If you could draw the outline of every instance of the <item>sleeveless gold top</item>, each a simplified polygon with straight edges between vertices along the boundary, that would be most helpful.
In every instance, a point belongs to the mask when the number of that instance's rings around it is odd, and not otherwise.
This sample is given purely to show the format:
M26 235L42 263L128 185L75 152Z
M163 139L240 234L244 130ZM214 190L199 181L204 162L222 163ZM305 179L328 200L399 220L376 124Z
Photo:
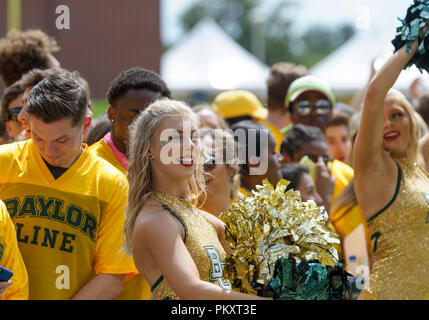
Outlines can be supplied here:
M153 192L153 198L161 203L164 208L180 222L184 229L184 242L188 250L198 269L201 280L211 282L227 289L232 289L231 284L223 278L223 266L226 254L222 246L219 241L217 233L211 223L205 218L203 213L194 206L187 200L181 199L168 194ZM152 295L151 299L159 300L172 299L179 299L162 275L152 287Z
M368 220L368 226L373 244L374 262L369 279L369 289L363 289L359 299L400 300L410 299L420 300L429 298L429 174L420 166L406 159L397 159L398 173L397 186L394 196L387 205Z

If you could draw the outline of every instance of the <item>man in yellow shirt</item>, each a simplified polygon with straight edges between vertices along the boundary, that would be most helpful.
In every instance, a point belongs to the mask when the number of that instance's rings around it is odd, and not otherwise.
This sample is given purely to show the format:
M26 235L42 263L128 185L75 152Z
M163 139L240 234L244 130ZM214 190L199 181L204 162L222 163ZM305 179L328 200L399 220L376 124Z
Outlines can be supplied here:
M307 126L318 127L321 131L323 136L323 140L326 140L323 134L328 123L332 117L334 106L336 102L335 94L327 83L321 79L311 75L307 75L297 79L291 83L285 98L285 107L288 108L292 119L293 125L301 124ZM328 165L332 171L332 175L336 177L335 188L333 194L333 199L337 196L353 177L353 169L344 163L336 160L329 163ZM288 132L293 128L289 126L280 130L287 138ZM312 160L316 162L317 158Z
M88 119L89 91L86 81L75 72L58 70L40 81L31 91L26 105L30 121L32 138L26 141L0 146L0 165L3 169L3 173L0 177L0 194L15 225L19 248L27 268L29 283L29 299L111 299L116 297L121 290L124 279L131 277L136 271L132 259L121 251L125 207L127 200L128 184L123 174L107 162L90 153L82 142L83 135L88 129Z
M106 160L114 166L125 175L128 165L127 149L128 147L128 128L136 116L152 102L160 98L170 98L170 91L162 79L154 72L139 67L135 67L120 73L112 82L108 91L107 98L110 105L107 113L112 129L100 140L92 145L88 150ZM140 275L135 275L132 279L125 282L122 292L117 298L122 300L127 299L137 300L140 299L149 299L151 293L150 288L146 280Z
M285 107L289 110L293 125L300 124L319 127L323 133L329 120L331 119L334 106L336 102L335 94L326 82L318 78L311 75L307 75L299 78L292 82L285 97ZM281 133L285 133L283 128Z

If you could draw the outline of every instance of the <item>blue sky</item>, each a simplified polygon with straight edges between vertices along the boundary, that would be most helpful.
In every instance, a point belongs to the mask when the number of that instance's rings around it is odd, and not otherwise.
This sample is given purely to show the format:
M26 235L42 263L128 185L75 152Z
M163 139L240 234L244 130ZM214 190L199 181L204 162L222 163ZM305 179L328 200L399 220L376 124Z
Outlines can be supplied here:
M305 30L306 27L312 24L318 23L330 26L334 26L344 22L349 22L357 28L377 32L378 28L386 27L390 28L398 24L396 17L404 17L407 9L413 2L413 0L306 0L299 0L294 8L283 14L288 17L293 17L293 27L300 31ZM183 32L180 27L178 18L181 13L196 0L161 0L161 39L167 43L171 43L179 39ZM273 5L279 0L263 0L261 6L263 11Z

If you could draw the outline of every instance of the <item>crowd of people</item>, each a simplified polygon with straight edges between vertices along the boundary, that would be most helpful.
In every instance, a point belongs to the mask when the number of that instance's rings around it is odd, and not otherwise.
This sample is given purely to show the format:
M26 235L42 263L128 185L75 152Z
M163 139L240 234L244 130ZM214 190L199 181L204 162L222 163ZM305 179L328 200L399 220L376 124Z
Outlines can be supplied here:
M338 101L329 84L311 74L307 67L288 62L273 64L267 79L267 97L265 102L249 90L227 90L219 93L211 100L194 106L174 99L169 87L156 72L137 66L120 72L107 89L108 110L94 119L91 104L90 85L78 72L64 69L54 55L60 48L55 40L39 30L10 31L0 42L0 76L6 88L2 95L0 163L0 266L13 271L12 279L0 283L0 299L119 299L126 300L169 299L261 299L265 298L236 292L223 274L223 260L232 250L225 238L224 222L218 217L234 202L249 195L265 178L274 186L283 178L290 181L287 189L299 190L302 201L313 201L327 211L329 218L326 225L342 239L337 249L345 263L344 268L355 274L354 261L370 270L366 286L358 290L359 299L424 299L429 297L429 282L423 280L429 246L425 241L429 235L429 98L425 93L410 103L404 94L391 87L417 48L417 39L411 52L401 49L373 74L362 96L351 106Z

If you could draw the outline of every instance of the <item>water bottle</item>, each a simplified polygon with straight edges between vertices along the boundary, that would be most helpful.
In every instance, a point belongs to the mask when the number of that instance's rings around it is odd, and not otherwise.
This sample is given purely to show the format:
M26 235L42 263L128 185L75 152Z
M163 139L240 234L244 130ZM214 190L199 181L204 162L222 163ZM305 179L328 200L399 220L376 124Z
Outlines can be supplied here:
M347 266L347 270L354 276L356 276L356 269L358 265L357 257L354 255L350 255L348 261Z

